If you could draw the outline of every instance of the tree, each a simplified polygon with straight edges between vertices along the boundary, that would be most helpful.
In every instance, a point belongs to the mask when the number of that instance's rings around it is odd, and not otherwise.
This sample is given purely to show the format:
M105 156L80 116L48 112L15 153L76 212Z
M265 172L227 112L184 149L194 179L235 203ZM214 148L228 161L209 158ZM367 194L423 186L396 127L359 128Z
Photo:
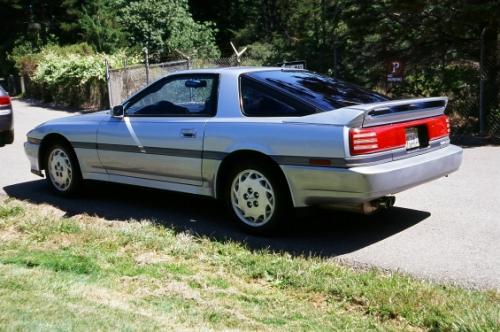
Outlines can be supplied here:
M209 22L197 22L193 20L186 0L143 0L139 1L133 1L125 5L120 11L120 19L124 28L128 34L130 42L133 44L148 48L151 54L155 54L161 58L172 56L178 50L186 54L208 57L215 57L219 56L219 52L215 42L215 36L216 30L214 24Z
M127 36L119 21L117 14L119 1L113 0L95 0L81 6L83 7L78 12L78 23L81 35L84 41L91 45L94 45L95 49L100 52L112 53L121 48L127 45L126 40Z

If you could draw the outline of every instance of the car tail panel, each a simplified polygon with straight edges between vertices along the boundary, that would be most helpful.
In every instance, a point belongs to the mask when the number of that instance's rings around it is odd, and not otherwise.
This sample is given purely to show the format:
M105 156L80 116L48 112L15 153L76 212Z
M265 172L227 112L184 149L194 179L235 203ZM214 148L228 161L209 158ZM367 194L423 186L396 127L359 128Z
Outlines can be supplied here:
M390 124L376 126L365 128L351 128L349 132L349 140L350 152L352 156L381 152L401 148L409 150L424 148L428 147L431 141L449 136L449 124L448 117L444 114L439 116L422 119Z

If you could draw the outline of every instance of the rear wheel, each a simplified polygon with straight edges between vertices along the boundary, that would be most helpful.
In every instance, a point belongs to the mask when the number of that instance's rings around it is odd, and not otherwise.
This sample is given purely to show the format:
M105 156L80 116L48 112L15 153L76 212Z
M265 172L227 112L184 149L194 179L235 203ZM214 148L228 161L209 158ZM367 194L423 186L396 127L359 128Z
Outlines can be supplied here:
M284 220L292 208L289 192L282 175L270 165L260 162L253 162L243 165L239 165L232 168L229 172L225 186L225 200L230 212L239 225L247 231L252 233L263 234L271 232L277 229Z
M45 168L47 181L50 187L57 193L64 196L71 196L79 192L82 186L83 181L77 159L73 149L66 144L62 143L54 143L47 151L45 162Z

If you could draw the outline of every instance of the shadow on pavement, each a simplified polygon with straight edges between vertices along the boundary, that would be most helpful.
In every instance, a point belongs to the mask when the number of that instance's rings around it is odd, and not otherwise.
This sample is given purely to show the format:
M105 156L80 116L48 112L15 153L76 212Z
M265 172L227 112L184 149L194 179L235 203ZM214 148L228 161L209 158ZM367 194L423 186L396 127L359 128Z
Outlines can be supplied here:
M296 216L280 234L272 237L255 237L243 233L225 213L222 204L212 199L198 196L129 186L94 182L89 183L82 197L74 199L61 198L52 193L46 185L44 179L7 186L3 189L9 196L37 204L49 204L62 210L69 216L85 213L110 220L149 219L178 231L187 231L219 241L233 240L242 243L252 249L265 249L280 252L286 252L292 255L307 255L331 257L352 252L387 238L417 224L431 215L427 212L396 207L389 211L375 216L364 216L356 214L309 208L296 210Z
M452 135L450 139L452 144L458 145L464 148L473 148L485 146L500 146L500 133L497 135L481 136L472 134Z

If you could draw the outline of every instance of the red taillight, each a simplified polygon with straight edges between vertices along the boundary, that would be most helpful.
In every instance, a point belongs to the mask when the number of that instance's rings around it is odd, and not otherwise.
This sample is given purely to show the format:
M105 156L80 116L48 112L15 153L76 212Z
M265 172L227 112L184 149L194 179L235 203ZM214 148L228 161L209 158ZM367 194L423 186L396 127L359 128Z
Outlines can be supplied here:
M11 101L9 96L0 96L0 107L10 106L11 105Z
M428 132L429 136L429 139L435 139L443 137L449 136L450 132L450 125L448 117L445 115L437 117L433 118L431 118L427 123Z
M392 125L386 125L368 128L350 129L350 145L351 155L357 155L383 151L405 146L405 136L400 134L398 130Z
M349 135L350 147L350 151L351 155L358 155L378 152L405 147L406 145L406 129L416 127L425 128L425 140L432 140L448 136L450 131L449 121L447 115L442 116L394 124L385 125L366 128L356 128L350 129Z

